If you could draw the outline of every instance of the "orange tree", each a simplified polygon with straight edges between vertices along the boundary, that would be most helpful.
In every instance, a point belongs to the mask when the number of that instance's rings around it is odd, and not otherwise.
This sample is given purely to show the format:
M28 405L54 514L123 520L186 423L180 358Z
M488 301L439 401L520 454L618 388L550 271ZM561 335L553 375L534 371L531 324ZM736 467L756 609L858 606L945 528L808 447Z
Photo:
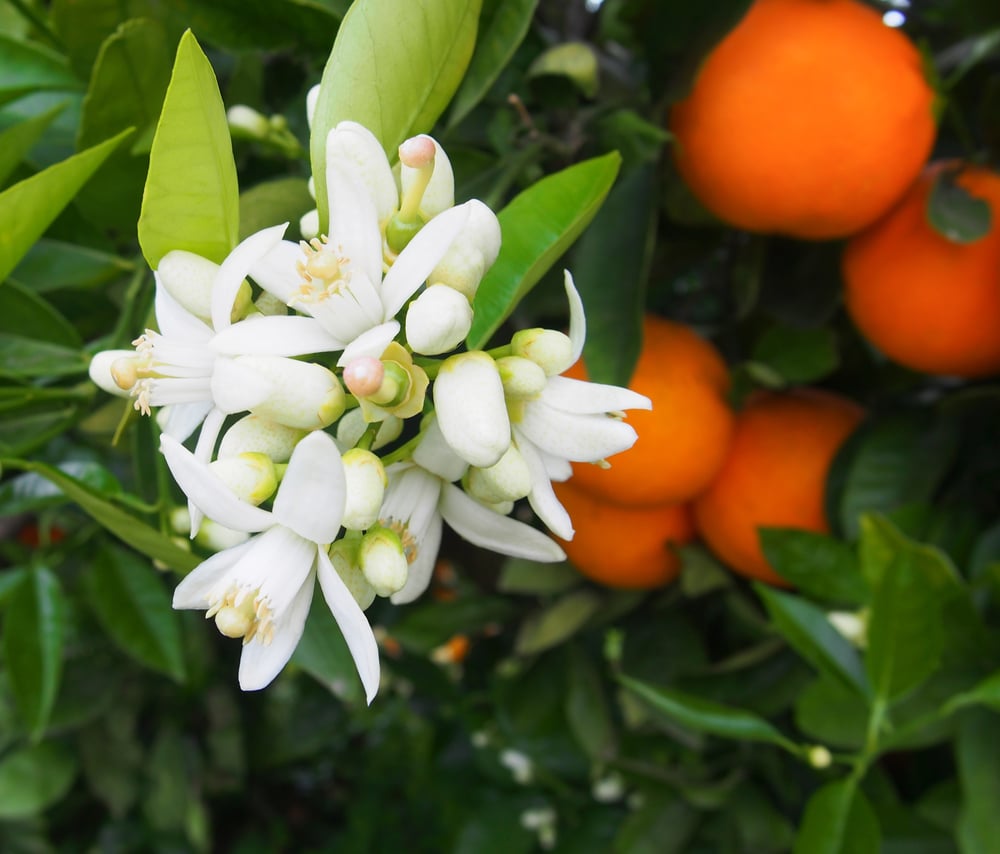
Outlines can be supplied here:
M1000 166L1000 9L987 0L732 0L695 4L673 0L319 0L315 2L17 2L0 2L0 692L0 850L618 852L995 851L1000 693L1000 456L997 451L997 171ZM281 222L295 240L329 213L324 132L345 118L367 123L391 155L403 137L428 131L448 150L458 202L479 198L498 213L503 241L477 295L465 345L504 360L515 328L568 328L561 268L572 270L587 314L583 362L569 375L638 389L668 411L625 413L640 433L634 466L627 455L562 484L571 463L537 447L529 500L505 501L500 473L457 473L433 495L462 536L471 531L448 500L489 483L491 510L524 527L555 519L549 477L579 531L565 564L500 557L480 546L519 551L518 537L467 542L446 527L422 599L401 605L380 598L366 612L378 638L383 687L370 707L336 622L318 596L288 668L264 692L240 693L234 677L239 646L170 604L177 577L239 537L216 526L188 539L189 514L157 451L160 427L88 382L90 357L127 344L159 314L150 267L179 228L188 249L222 260L239 239ZM756 416L767 400L848 400L839 426ZM508 409L515 443L529 444L525 410L558 399L558 380L538 374ZM289 313L253 283L233 299L264 314ZM377 451L405 466L422 424ZM387 267L412 234L396 221L383 255ZM672 504L694 498L704 541ZM751 438L764 462L749 467L744 424L760 422ZM332 282L342 270L326 253L313 267ZM326 81L309 127L307 92ZM455 262L463 270L489 265L483 252ZM792 497L790 513L749 512ZM657 493L680 480L701 494ZM923 173L926 160L962 165ZM747 553L755 580L736 573Z

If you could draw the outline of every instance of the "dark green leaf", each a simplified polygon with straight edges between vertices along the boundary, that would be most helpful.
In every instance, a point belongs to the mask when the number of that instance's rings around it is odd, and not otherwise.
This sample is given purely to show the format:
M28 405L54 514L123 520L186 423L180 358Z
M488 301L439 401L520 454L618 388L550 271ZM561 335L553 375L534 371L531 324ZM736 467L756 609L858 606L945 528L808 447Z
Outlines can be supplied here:
M9 281L7 287L0 289L0 332L18 336L40 339L44 341L69 347L80 347L82 343L79 335L74 326L47 301L23 286Z
M1000 669L990 676L984 679L970 690L954 696L948 703L946 708L949 712L970 705L982 704L996 711L1000 711Z
M997 718L995 714L982 710L964 712L961 718L955 750L963 798L956 835L962 854L988 854L996 850L997 834L997 809L1000 804L1000 753L997 749Z
M510 558L505 562L496 586L502 593L531 594L537 595L563 592L581 583L581 575L566 562L555 564L543 563L517 558Z
M322 596L314 596L303 634L290 660L306 671L335 695L351 703L360 703L364 698L363 690L353 659L340 630Z
M21 819L37 815L49 806L60 800L68 791L76 774L76 765L72 753L58 744L48 742L7 753L0 761L0 819Z
M736 740L768 742L795 752L795 746L766 720L752 713L679 691L651 685L620 675L618 680L628 689L647 702L651 708L672 721L694 730Z
M3 70L0 80L0 105L26 94L43 90L73 90L83 88L80 82L71 72L65 59L57 53L34 42L21 41L0 33L0 66Z
M794 848L794 854L876 854L880 851L881 833L877 819L869 804L852 779L844 779L825 785L810 797Z
M391 635L404 646L418 653L425 654L447 641L455 634L475 632L481 629L485 623L508 619L517 608L511 600L493 597L477 596L467 596L444 602L425 601L405 609L399 621L392 626Z
M41 446L55 436L63 432L76 422L80 416L79 405L62 400L31 400L29 388L28 393L22 400L23 405L15 407L16 411L6 410L0 421L0 456L14 457L24 455Z
M853 549L843 542L825 535L797 529L771 528L764 527L758 531L766 557L777 573L807 594L829 602L857 605L865 604L870 597L870 592Z
M854 689L845 687L842 681L834 681L828 678L819 678L800 691L795 701L795 722L805 736L825 745L853 750L861 749L865 741L869 715L868 703Z
M390 158L395 158L398 145L409 136L428 131L447 105L459 85L473 53L481 0L439 0L433 4L400 3L396 0L356 0L342 22L323 74L321 91L312 123L311 158L322 231L328 228L325 167L327 133L342 120L353 120L365 126L375 135Z
M992 220L990 206L987 201L972 195L955 181L955 173L943 171L936 175L927 204L927 218L933 229L952 242L962 244L975 242L990 232Z
M127 131L80 153L10 187L0 194L0 283L5 279L33 244L128 133Z
M642 325L646 288L655 240L657 218L655 170L651 164L633 169L613 187L589 229L584 233L573 251L572 260L575 282L587 311L587 335L583 355L589 378L593 382L628 386L642 345Z
M34 244L10 275L9 283L17 282L37 294L64 288L83 288L99 286L123 274L134 271L134 264L114 255L86 247L43 238Z
M839 360L835 336L832 330L827 328L805 329L780 325L772 325L757 339L752 352L752 361L748 367L752 370L754 366L763 366L778 375L784 383L791 384L812 382L821 379L836 369Z
M700 821L700 813L672 791L649 799L637 810L629 815L623 823L615 839L614 854L677 854L689 850L688 846Z
M0 607L4 606L25 581L30 570L19 567L17 568L8 568L0 573Z
M57 105L0 133L0 186L4 183L13 171L42 135L56 116L63 110L63 105Z
M569 650L570 665L568 690L566 698L566 718L577 741L591 759L597 762L607 761L613 754L617 740L605 691L598 671L592 659L580 647L572 646Z
M493 4L493 12L488 19L482 21L474 52L466 74L454 98L448 120L449 127L458 124L483 97L512 57L527 33L539 0L505 0Z
M122 651L142 664L167 675L179 682L185 680L185 667L177 613L172 610L163 578L148 561L140 560L130 552L109 546L88 567L83 576L83 585L90 605L106 631Z
M21 714L34 738L40 737L49 719L60 680L66 606L63 593L57 577L47 569L39 567L28 572L23 582L11 597L4 624L4 654L13 693Z
M86 373L90 360L89 356L79 350L20 336L0 333L0 377L15 379L25 379L34 377L82 375Z
M290 240L290 235L298 232L298 222L303 214L315 207L315 203L308 191L307 180L300 178L284 178L262 183L240 194L239 204L240 240L264 228L286 221L290 223L289 233L285 237Z
M187 31L181 39L150 154L150 163L138 226L139 242L147 262L155 270L164 254L174 249L189 251L220 263L237 243L239 229L239 203L237 178L225 110L213 69L191 32Z
M620 163L618 153L611 153L575 165L546 177L521 193L498 214L503 240L498 258L481 283L474 301L475 315L467 341L469 349L481 349L518 303L562 255L593 219L614 182Z
M841 682L865 697L870 691L862 663L855 648L832 626L823 610L797 596L779 591L762 584L755 584L755 589L764 602L774 626L799 655L816 668L819 672Z
M525 655L535 654L563 642L578 631L600 610L603 603L599 595L589 590L577 590L566 595L544 609L529 616L522 625L515 644L515 649L518 654Z

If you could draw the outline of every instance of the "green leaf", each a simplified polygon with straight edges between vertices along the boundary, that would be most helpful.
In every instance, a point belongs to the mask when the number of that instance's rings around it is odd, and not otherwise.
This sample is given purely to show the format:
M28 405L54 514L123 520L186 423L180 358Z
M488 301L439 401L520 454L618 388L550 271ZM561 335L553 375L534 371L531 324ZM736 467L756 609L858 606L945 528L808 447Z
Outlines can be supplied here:
M379 140L390 159L394 159L399 144L407 137L430 130L461 82L474 50L481 0L439 0L433 3L414 3L403 0L355 0L342 22L322 77L320 94L313 119L310 150L322 231L327 230L329 217L325 171L327 134L341 121L353 120L367 127Z
M65 59L57 53L34 42L22 41L0 34L0 67L4 70L0 78L0 105L24 95L42 90L76 90L82 88L80 81L73 75Z
M753 376L755 366L762 366L780 377L784 384L808 383L821 379L835 370L839 361L836 340L833 330L827 328L805 329L781 325L772 325L755 342L748 368Z
M573 635L585 625L587 621L601 609L603 602L601 596L590 590L577 590L564 596L548 607L529 616L522 624L515 643L515 651L521 655L530 655L538 653L557 645Z
M109 253L83 246L42 238L34 244L10 275L8 283L16 282L37 294L68 288L81 288L96 287L127 273L133 272L135 268L133 263Z
M308 191L307 180L300 178L283 178L259 184L240 194L239 202L240 240L266 227L286 221L290 222L290 232L297 233L299 220L303 214L315 207L315 202Z
M593 219L611 188L619 169L621 157L613 152L572 166L545 178L519 194L498 214L503 240L498 258L481 283L475 298L473 324L466 341L470 349L481 349L521 300L570 246Z
M460 597L452 601L425 601L417 605L407 608L399 621L392 626L391 634L402 646L419 654L426 654L456 634L477 632L487 623L505 621L517 610L511 600L497 597L489 598L481 595Z
M694 730L736 740L765 742L780 746L792 752L797 752L796 746L767 721L752 713L680 691L651 685L621 675L617 678L628 689L648 703L650 707L670 720Z
M881 831L876 817L869 804L852 779L844 779L827 784L813 794L808 803L799 833L795 841L794 854L879 854L881 842Z
M334 694L344 700L353 703L362 703L364 695L357 669L340 629L322 596L314 596L303 634L291 658L291 662L302 668Z
M625 818L615 839L614 854L679 854L691 850L689 845L701 819L701 813L672 790L644 800L643 804Z
M865 696L870 692L862 663L855 648L832 626L823 610L797 596L779 591L762 584L754 584L755 590L763 600L774 627L801 656L821 673L829 676Z
M980 704L984 705L996 711L1000 711L1000 669L977 684L970 690L954 696L946 705L946 710L950 712L966 706Z
M13 171L43 134L53 120L63 110L64 105L60 104L27 120L20 122L0 133L0 184L4 183Z
M237 177L224 106L212 67L189 29L181 38L150 155L150 163L138 226L138 236L143 255L154 270L164 254L175 249L189 251L220 263L237 243L239 228L239 203Z
M0 607L4 606L12 597L28 576L29 570L24 568L19 567L17 568L7 568L4 572L0 573Z
M0 333L0 377L15 379L26 379L36 377L74 376L86 373L90 359L88 355L79 350L20 336Z
M598 88L598 61L594 51L587 42L576 41L559 43L547 49L534 59L526 74L526 78L549 75L563 77L571 83L587 98L595 98Z
M26 454L43 445L53 437L62 433L80 418L80 403L69 403L64 400L40 400L36 401L26 398L16 412L6 411L0 421L0 456L14 457Z
M11 515L32 512L66 503L68 499L56 485L38 474L29 472L4 480L0 485L0 515ZM74 478L93 490L106 496L121 495L122 489L115 476L104 466L92 461L67 461L58 465L59 470Z
M485 95L510 60L528 32L539 0L502 0L493 4L492 14L484 18L468 70L454 98L448 120L449 128L458 124Z
M963 712L955 745L956 760L962 792L962 802L956 835L962 854L988 854L996 850L997 809L1000 804L1000 753L997 749L997 719L994 714L982 710Z
M135 127L141 140L158 117L170 77L170 59L167 49L167 37L162 25L155 21L140 18L123 22L114 33L103 42L96 60L83 106L77 141L79 147L84 147L127 127Z
M870 714L868 702L853 689L844 686L843 682L821 677L805 686L797 695L794 708L796 725L803 734L821 744L857 751L864 745Z
M4 468L38 473L52 482L100 524L138 551L184 574L200 564L200 558L176 544L173 540L150 527L133 515L119 508L84 484L56 469L39 462L19 460L2 460Z
M990 232L992 221L990 206L988 202L971 194L955 180L959 173L943 170L935 176L927 204L927 219L933 229L951 242L962 244L971 243L981 239Z
M41 172L10 187L0 194L0 283L5 279L32 245L130 131L125 131L116 136L50 167Z
M22 819L34 816L61 799L69 790L77 773L76 763L72 753L58 744L47 742L35 746L19 749L4 756L0 763L0 819Z
M182 683L186 674L177 612L173 611L161 576L149 562L140 560L130 552L109 546L89 565L82 579L88 602L104 629L122 651L140 663Z
M74 326L48 302L23 286L9 281L8 286L0 290L0 332L31 338L75 348L83 344Z
M539 595L563 592L580 584L581 576L569 563L564 562L556 564L542 563L520 558L511 558L505 561L496 587L502 593L531 594Z
M862 605L870 599L870 592L853 549L845 543L832 537L817 533L795 529L765 527L758 530L765 555L778 574L809 595L829 602Z
M625 174L610 191L604 204L575 247L572 258L575 283L586 308L587 334L583 354L589 378L593 382L628 386L642 345L642 324L646 289L655 241L657 218L655 168L647 164Z
M613 756L617 738L602 680L593 660L582 648L575 645L569 648L569 681L566 699L566 718L577 741L591 759L597 762L604 762Z
M62 653L66 607L63 593L57 577L47 569L39 567L28 572L19 588L12 595L4 624L4 655L12 690L19 709L34 739L40 738L49 719L56 696L62 668Z

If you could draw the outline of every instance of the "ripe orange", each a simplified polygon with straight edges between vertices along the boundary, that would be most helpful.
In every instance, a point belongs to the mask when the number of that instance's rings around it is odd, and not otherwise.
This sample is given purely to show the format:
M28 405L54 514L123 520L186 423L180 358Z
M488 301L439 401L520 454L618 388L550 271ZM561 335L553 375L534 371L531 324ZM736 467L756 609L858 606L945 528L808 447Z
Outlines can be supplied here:
M632 448L611 458L608 470L586 463L574 464L573 485L605 500L627 506L686 502L707 487L724 461L731 437L733 416L725 398L729 385L728 369L716 349L687 326L648 314L643 321L643 348L628 387L652 399L653 411L630 410L628 420L639 436ZM580 361L565 374L573 378L586 379L586 370Z
M805 389L783 393L764 393L754 396L737 416L735 434L728 459L711 487L693 503L697 529L711 549L737 573L777 584L787 584L770 567L760 545L757 529L762 526L792 527L817 532L829 531L824 511L824 491L827 472L837 450L863 417L863 410L853 401L821 390Z
M934 140L933 92L924 77L919 52L902 33L885 25L875 10L855 0L757 0L742 20L708 55L687 98L673 107L669 125L677 140L676 161L681 174L700 201L722 219L743 229L814 239L842 237L861 229L881 215L899 198L924 164Z
M962 169L956 183L989 203L993 221L988 235L968 244L955 243L936 232L927 222L926 207L935 174L956 164L939 164L928 168L901 201L885 218L852 239L847 245L843 259L847 309L861 333L890 358L906 367L929 373L976 377L1000 372L1000 174L970 165Z
M665 504L650 507L632 508L617 506L576 488L569 482L553 484L557 496L570 515L576 532L572 541L559 541L572 563L587 577L611 587L626 589L648 589L666 584L678 575L681 560L670 548L670 544L683 544L694 538L694 527L689 508L685 505Z

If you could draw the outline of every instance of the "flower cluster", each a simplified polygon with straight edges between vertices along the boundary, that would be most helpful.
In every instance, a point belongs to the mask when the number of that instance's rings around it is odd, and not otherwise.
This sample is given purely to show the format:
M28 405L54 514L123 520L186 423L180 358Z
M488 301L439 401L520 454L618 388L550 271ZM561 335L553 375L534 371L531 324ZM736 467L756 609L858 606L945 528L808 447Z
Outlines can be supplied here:
M280 672L300 639L317 580L356 663L369 703L378 689L379 665L375 637L363 612L378 595L402 604L420 596L429 582L445 523L477 546L548 563L565 557L552 537L508 515L523 497L552 532L569 539L573 528L550 483L571 476L570 461L598 462L631 446L636 438L621 411L649 407L649 400L626 389L576 381L560 375L580 357L585 333L583 307L568 272L565 277L571 320L568 334L546 329L521 330L508 345L489 351L459 351L471 327L476 290L500 250L501 230L494 212L477 200L455 205L451 165L437 142L422 134L399 147L399 171L395 174L376 137L355 122L341 122L328 135L326 171L330 214L329 232L298 243L283 240L287 224L261 230L242 241L220 265L183 250L168 252L155 269L155 330L147 329L128 350L98 352L91 364L91 378L107 391L132 398L136 409L147 416L155 409L162 432L160 451L189 504L192 536L211 528L219 548L175 589L174 607L206 610L222 634L243 640L239 682L245 690L262 689ZM197 433L192 452L183 444Z

